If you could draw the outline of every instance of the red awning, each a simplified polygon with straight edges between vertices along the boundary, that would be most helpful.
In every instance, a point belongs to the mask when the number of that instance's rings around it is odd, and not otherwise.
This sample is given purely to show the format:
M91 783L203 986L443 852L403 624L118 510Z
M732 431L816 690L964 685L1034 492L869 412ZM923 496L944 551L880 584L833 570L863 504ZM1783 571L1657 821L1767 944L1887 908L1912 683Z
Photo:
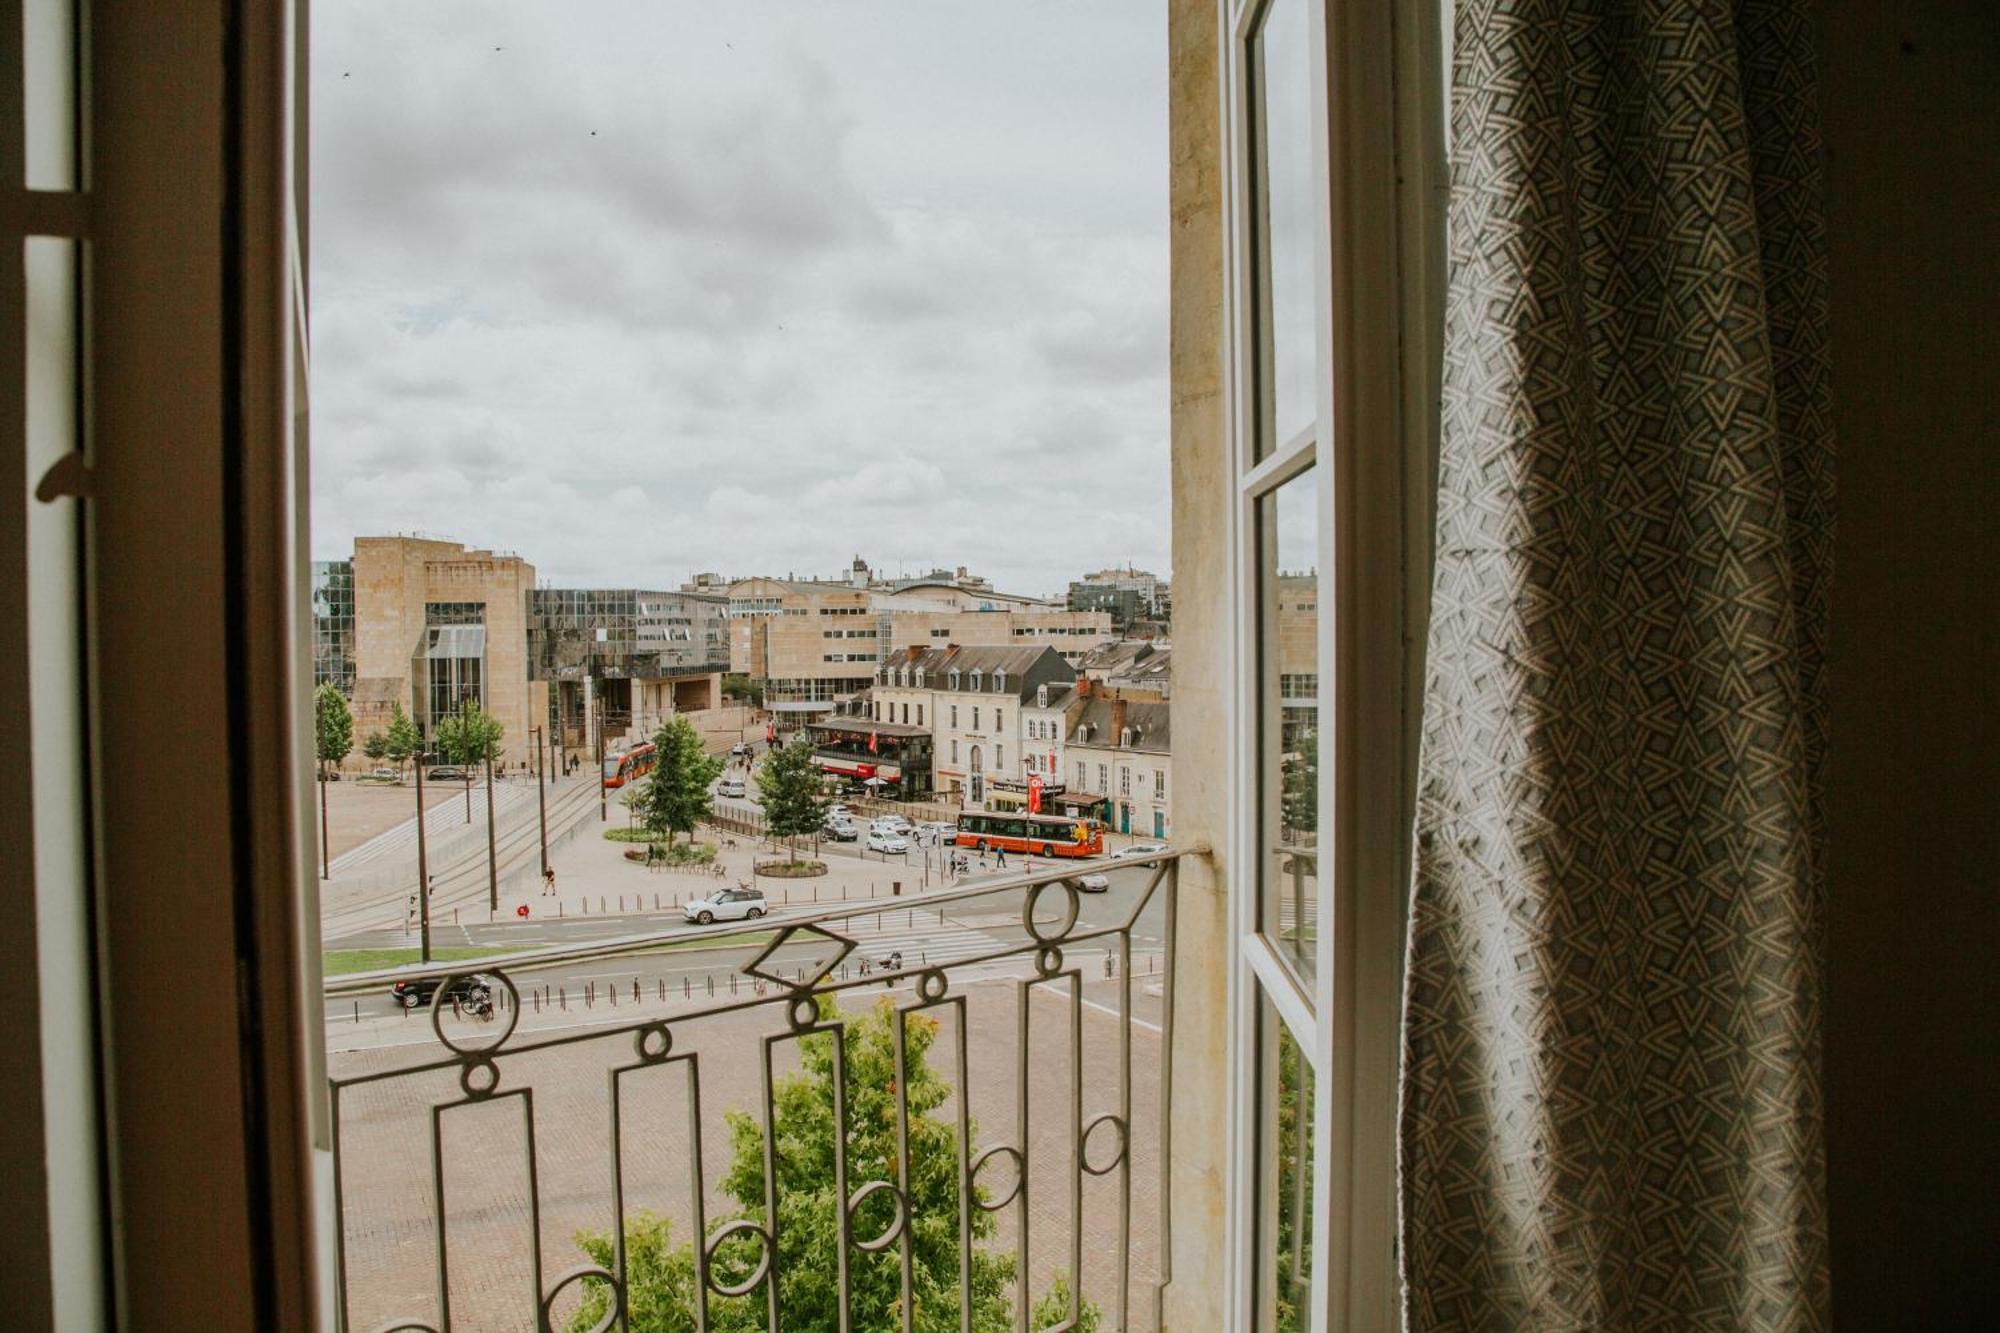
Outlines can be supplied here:
M847 774L865 778L876 776L878 766L872 763L848 762L822 758L819 762L825 771Z

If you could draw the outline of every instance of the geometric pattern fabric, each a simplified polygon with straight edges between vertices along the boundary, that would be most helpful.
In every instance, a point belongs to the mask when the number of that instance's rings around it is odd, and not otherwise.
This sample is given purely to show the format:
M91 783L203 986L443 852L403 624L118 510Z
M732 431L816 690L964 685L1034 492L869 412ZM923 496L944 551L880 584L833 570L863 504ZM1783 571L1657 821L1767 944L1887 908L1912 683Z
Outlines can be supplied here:
M1404 1310L1409 1330L1821 1330L1829 1325L1820 1044L1825 676L1833 488L1819 146L1809 6L1771 0L1458 0L1453 57L1444 405L1405 1004L1400 1144Z

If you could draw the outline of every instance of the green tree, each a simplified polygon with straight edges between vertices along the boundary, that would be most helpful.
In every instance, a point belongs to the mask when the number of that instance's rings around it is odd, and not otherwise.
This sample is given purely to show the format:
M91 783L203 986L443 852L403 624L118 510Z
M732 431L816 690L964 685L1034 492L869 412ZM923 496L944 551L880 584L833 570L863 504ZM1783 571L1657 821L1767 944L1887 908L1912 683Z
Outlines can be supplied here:
M908 1079L913 1323L923 1333L954 1333L959 1328L958 1151L956 1123L935 1114L952 1092L927 1059L940 1024L925 1013L902 1015L888 998L845 1023L849 1192L868 1181L897 1179L895 1025L905 1022ZM834 1190L833 1041L828 1035L800 1039L801 1071L780 1081L774 1091L779 1244L777 1262L781 1322L788 1328L836 1327L840 1199ZM634 1333L681 1333L693 1329L695 1271L691 1243L673 1244L665 1221L643 1214L627 1221L630 1326ZM850 1307L856 1333L889 1333L900 1328L900 1241L872 1254L849 1247ZM1013 1256L983 1249L997 1227L992 1213L973 1208L972 1327L980 1333L1006 1333L1013 1325L1008 1289L1016 1276ZM739 1207L709 1222L714 1229L740 1218L765 1221L762 1123L751 1116L733 1111L728 1118L733 1157L719 1187ZM710 1328L719 1333L743 1333L766 1326L766 1291L761 1286L744 1299L712 1299ZM877 1192L857 1211L853 1229L856 1240L880 1234L893 1216L888 1192ZM1069 1288L1060 1274L1034 1308L1034 1327L1045 1327L1067 1317ZM603 1283L592 1283L570 1328L588 1329L604 1317L611 1294ZM611 1238L588 1232L577 1241L596 1263L611 1266ZM1095 1333L1100 1311L1084 1302L1078 1328ZM838 1016L831 997L818 998L822 1022ZM975 1125L965 1146L968 1158L977 1157ZM731 1246L717 1257L727 1265Z
M1280 1020L1278 1118L1278 1216L1276 1242L1279 1273L1273 1294L1277 1333L1298 1333L1305 1324L1299 1299L1310 1289L1313 1236L1309 1222L1313 1170L1311 1158L1312 1073L1301 1061L1301 1052L1288 1027ZM1297 1196L1301 1176L1306 1197ZM1299 1264L1293 1262L1295 1244L1298 1250Z
M725 766L722 757L708 755L697 732L684 716L675 715L667 719L653 736L655 768L644 790L632 803L640 821L649 831L669 843L677 832L691 835L698 824L712 813L713 797L710 787Z
M823 791L823 775L816 762L810 741L802 733L789 744L773 749L757 772L757 783L764 812L771 834L788 839L817 834L823 829L828 803Z
M475 768L481 763L496 760L501 752L499 742L504 734L504 726L474 700L468 700L459 710L447 716L437 724L434 740L437 751L445 762L463 767L467 823L471 820L470 792Z
M399 702L393 702L392 715L386 735L386 754L396 765L400 777L403 764L413 758L421 759L422 738L416 727Z
M389 738L383 733L378 731L369 734L362 743L362 751L367 758L378 763L389 756Z
M1317 792L1318 784L1316 731L1301 727L1294 741L1294 752L1283 760L1283 778L1281 792L1281 819L1285 830L1292 834L1311 834L1317 828Z
M316 757L323 770L326 764L339 765L353 749L353 718L345 698L335 686L329 683L320 685L315 693L315 731Z
M730 673L723 676L722 691L725 697L753 707L761 707L763 702L763 688L761 683L752 681L745 673Z

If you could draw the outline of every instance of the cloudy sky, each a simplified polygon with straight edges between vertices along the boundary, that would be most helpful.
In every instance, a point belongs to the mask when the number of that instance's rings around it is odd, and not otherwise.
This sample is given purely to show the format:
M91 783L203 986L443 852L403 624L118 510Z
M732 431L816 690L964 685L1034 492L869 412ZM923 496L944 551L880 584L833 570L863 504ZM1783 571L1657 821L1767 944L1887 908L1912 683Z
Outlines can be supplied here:
M551 584L675 586L691 571L833 573L857 553L890 570L964 564L1019 592L1055 592L1081 571L1130 561L1166 573L1168 552L1166 33L1157 0L826 0L584 2L333 0L312 6L313 548L319 559L347 555L354 535L418 530L522 552Z

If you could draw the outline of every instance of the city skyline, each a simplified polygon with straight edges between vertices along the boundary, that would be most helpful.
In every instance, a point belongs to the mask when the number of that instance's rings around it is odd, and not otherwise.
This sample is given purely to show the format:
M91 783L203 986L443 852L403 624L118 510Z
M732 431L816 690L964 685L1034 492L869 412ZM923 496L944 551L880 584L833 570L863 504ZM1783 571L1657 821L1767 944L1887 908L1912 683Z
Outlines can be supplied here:
M1137 2L1090 8L852 5L833 12L751 4L720 11L609 5L569 14L523 4L407 6L357 2L313 11L313 557L342 558L356 536L422 531L529 555L549 585L677 585L694 572L832 577L857 551L883 572L967 567L1007 590L1050 597L1087 571L1131 564L1169 576L1164 18Z

